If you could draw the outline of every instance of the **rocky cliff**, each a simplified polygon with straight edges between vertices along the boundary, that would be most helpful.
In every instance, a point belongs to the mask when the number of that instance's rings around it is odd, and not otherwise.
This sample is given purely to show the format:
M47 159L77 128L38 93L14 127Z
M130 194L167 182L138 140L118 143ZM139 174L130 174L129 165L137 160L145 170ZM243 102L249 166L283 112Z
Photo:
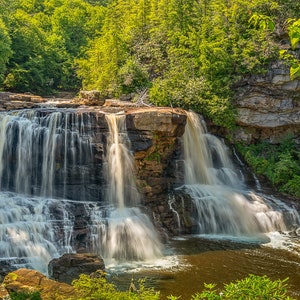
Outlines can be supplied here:
M268 70L267 74L259 76L250 76L242 80L237 88L236 100L235 104L237 109L237 123L240 127L235 133L236 140L242 140L249 142L265 140L276 144L288 135L293 135L300 145L300 80L291 80L289 74L289 68L281 62L277 61L272 64Z

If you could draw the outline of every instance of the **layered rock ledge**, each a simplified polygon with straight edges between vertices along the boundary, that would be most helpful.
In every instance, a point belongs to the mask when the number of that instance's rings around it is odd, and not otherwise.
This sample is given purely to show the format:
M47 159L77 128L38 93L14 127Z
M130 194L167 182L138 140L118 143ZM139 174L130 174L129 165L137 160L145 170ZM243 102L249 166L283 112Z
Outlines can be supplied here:
M293 136L300 145L300 80L290 80L288 67L281 62L277 61L271 65L266 75L258 76L253 76L245 78L237 89L236 108L237 106L237 123L240 127L236 132L236 139L249 142L266 140L272 143L278 143L288 135Z

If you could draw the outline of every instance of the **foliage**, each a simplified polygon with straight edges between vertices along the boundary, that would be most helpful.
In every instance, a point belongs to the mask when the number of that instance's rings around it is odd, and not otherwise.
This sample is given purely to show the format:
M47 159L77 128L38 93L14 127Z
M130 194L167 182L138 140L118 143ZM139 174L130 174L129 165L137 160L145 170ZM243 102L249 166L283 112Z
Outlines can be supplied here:
M194 300L205 299L209 300L228 299L232 300L235 299L241 299L245 300L260 299L272 300L274 299L281 300L289 300L293 299L286 295L287 279L271 281L267 276L263 276L249 275L247 278L230 283L224 285L224 289L220 291L221 290L216 289L216 285L212 284L205 284L205 288L206 288L203 292L195 294L192 298Z
M17 92L31 92L39 94L49 94L60 89L75 90L80 88L80 82L75 71L76 67L74 60L81 55L81 47L86 46L88 38L94 38L96 33L102 25L103 6L89 4L85 1L81 0L72 0L68 1L54 0L28 0L30 1L18 0L12 1L2 0L0 3L0 18L4 23L4 27L0 21L0 32L1 40L0 44L0 88ZM6 48L2 48L2 40L5 44ZM3 61L5 64L3 68L1 64ZM6 32L7 36L2 35Z
M280 145L273 145L266 142L250 145L237 145L238 150L240 151L247 162L253 169L258 174L266 176L273 185L280 191L299 197L300 195L300 152L292 138L287 137Z
M27 292L14 292L10 293L10 299L13 300L42 300L42 299L39 292L31 292L33 293Z
M7 29L4 23L0 17L0 19L0 66L0 87L5 76L6 66L12 54L11 45L11 40L8 33Z
M0 0L0 88L11 91L47 94L60 90L98 89L103 96L116 96L148 89L151 102L157 105L173 105L195 110L220 125L230 127L234 124L235 114L232 103L233 96L232 87L243 76L249 74L260 74L266 72L269 62L278 57L278 48L273 34L274 24L281 24L283 19L290 18L289 31L292 45L297 45L299 24L297 18L300 8L297 0L238 0L234 1L222 0L200 1L190 0L49 0ZM291 75L295 78L299 75L298 61L287 52L282 54L291 65Z
M249 275L245 278L228 284L224 284L224 288L221 290L216 288L215 284L204 284L204 290L191 296L191 300L208 299L208 300L217 299L250 299L278 299L293 300L287 294L287 279L281 280L280 279L273 281L266 276ZM127 292L122 292L118 291L113 284L107 282L104 277L94 278L82 274L78 280L73 281L73 285L76 289L78 293L76 299L83 300L102 299L145 300L151 300L160 299L159 294L152 289L146 288L143 281L139 281L139 289L137 290L132 282L130 287L134 289ZM180 300L181 296L167 295L167 300Z
M169 1L147 0L129 1L122 0L109 2L100 36L91 42L83 58L78 61L78 74L82 78L84 88L95 88L107 94L117 95L143 89L149 88L150 101L157 105L170 105L193 109L211 119L217 124L229 127L234 124L234 111L231 104L232 94L231 85L239 79L239 74L258 73L264 72L266 64L277 55L277 49L271 37L271 25L278 6L275 1L257 0L253 1L247 0L231 2L219 0L201 2L192 0L184 1L173 0ZM259 24L267 24L268 28L251 24L249 10L261 18Z
M79 279L73 281L72 284L74 286L78 293L76 296L76 300L96 300L100 299L105 300L105 299L109 300L113 299L118 300L155 300L159 299L159 292L155 292L152 288L146 288L143 280L139 280L139 287L137 290L133 283L132 283L128 292L118 291L115 286L111 283L107 282L104 276L97 277L93 277L83 274L81 274Z
M280 53L281 58L283 58L290 66L290 76L292 80L295 79L300 78L300 62L294 54L290 54L288 50L281 50ZM300 40L300 19L288 19L287 22L288 26L288 30L291 46L293 50L295 50L299 44Z

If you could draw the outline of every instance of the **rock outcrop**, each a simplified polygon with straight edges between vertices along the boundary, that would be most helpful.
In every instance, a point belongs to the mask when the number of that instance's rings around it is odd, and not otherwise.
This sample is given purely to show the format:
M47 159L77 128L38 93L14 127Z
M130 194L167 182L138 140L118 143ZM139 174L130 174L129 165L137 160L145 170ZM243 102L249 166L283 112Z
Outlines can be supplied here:
M29 94L18 94L6 92L0 92L0 110L9 110L28 109L38 107L38 104L45 102L46 101L42 97Z
M75 296L75 289L71 286L67 284L58 282L50 279L45 276L39 272L34 270L26 269L22 268L8 274L3 281L3 285L8 293L15 292L19 292L28 293L39 292L43 300L64 299L68 299ZM5 291L2 292L5 294Z
M57 281L66 283L71 284L73 280L79 278L80 274L84 274L89 275L99 270L104 271L105 265L103 259L99 255L86 253L84 254L65 254L59 258L54 259L50 261L48 267L49 277Z
M293 135L295 139L300 145L300 80L290 80L288 67L279 61L272 64L267 74L259 76L252 76L244 79L240 84L237 90L236 106L237 108L237 124L241 127L236 131L235 138L238 140L243 140L249 142L266 140L272 143L277 143L288 135Z

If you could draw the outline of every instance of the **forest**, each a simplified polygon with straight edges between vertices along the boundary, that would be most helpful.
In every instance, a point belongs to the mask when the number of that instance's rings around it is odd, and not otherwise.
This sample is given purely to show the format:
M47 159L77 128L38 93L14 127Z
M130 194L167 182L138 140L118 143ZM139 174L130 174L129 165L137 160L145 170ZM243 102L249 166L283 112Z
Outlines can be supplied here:
M0 90L19 92L29 92L42 95L50 95L60 91L73 91L98 89L103 97L117 97L124 94L148 92L151 103L156 105L177 106L194 110L213 120L215 124L231 128L234 122L234 110L232 106L233 87L244 75L265 73L269 63L280 56L278 35L275 28L294 29L290 40L296 45L299 40L299 28L300 2L292 0L152 0L0 0ZM290 53L284 53L286 59L294 64L294 75L299 75L299 63Z

